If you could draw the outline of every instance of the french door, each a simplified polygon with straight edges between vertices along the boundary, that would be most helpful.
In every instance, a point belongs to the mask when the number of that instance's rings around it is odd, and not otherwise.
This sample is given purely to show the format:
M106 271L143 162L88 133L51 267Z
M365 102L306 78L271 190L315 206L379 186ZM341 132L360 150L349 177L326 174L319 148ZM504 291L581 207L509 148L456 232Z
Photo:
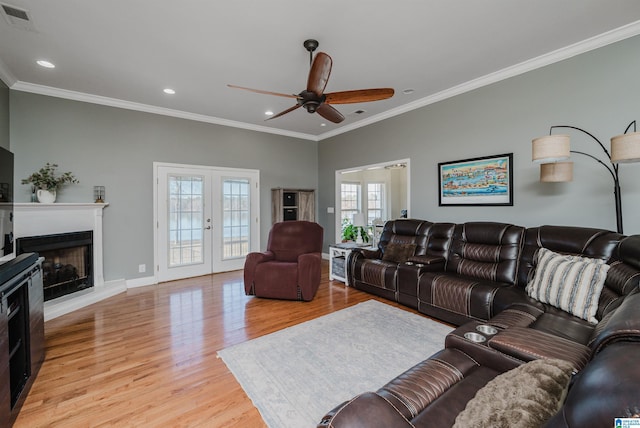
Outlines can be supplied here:
M259 171L251 170L158 163L154 163L155 186L155 256L158 281L166 281L243 268L246 253L259 250Z

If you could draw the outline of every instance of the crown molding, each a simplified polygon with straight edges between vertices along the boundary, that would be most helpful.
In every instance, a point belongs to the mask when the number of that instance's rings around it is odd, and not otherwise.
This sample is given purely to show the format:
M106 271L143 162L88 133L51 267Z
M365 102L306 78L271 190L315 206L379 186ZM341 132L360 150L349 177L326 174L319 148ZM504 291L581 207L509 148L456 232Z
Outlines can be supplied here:
M11 73L9 69L4 62L0 59L0 79L10 88L15 84L17 80L13 74Z
M464 83L390 110L361 120L352 124L322 134L317 137L319 141L351 131L431 104L513 77L526 73L614 43L640 34L640 20L630 24L556 50Z
M90 103L131 110L167 116L208 123L231 127L240 128L253 131L274 134L306 140L318 141L317 136L263 126L198 114L139 103L80 92L68 90L25 82L18 81L9 87L13 90Z
M208 123L273 134L317 142L400 115L491 84L544 67L640 34L640 20L621 27L573 44L568 46L455 86L404 105L319 135L301 133L209 116L106 97L18 81L14 77L5 65L0 60L0 76L10 88L14 90L91 103Z

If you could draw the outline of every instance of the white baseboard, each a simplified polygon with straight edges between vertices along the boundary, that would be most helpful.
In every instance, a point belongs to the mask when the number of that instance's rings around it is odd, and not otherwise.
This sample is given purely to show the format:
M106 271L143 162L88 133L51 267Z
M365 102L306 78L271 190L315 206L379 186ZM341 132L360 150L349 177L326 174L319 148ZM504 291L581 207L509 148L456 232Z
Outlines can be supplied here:
M322 253L322 259L326 260L330 260L330 255L327 253Z
M128 289L146 286L151 285L156 285L158 282L156 277L154 276L147 276L149 277L135 278L137 279L126 280L126 288Z
M127 287L125 279L123 279L105 282L103 285L91 287L90 289L85 290L44 302L44 320L47 321L108 298L125 291Z

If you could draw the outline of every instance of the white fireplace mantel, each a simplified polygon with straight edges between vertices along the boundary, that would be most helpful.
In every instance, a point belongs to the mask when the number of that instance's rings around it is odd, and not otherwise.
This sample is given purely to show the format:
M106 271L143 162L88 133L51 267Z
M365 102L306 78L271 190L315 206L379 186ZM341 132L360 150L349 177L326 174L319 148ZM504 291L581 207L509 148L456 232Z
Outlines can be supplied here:
M89 289L51 300L45 303L45 320L50 319L87 305L124 290L124 287L110 287L106 290L103 271L103 210L109 203L14 203L14 235L15 239L26 237L75 232L88 231L93 231L93 271L94 287Z

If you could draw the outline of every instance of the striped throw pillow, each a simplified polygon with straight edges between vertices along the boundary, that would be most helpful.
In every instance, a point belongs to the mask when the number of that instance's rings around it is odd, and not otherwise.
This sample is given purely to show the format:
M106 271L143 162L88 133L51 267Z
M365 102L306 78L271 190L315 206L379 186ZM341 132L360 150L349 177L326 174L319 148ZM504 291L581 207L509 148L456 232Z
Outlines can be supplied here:
M538 252L536 269L533 280L527 284L526 289L529 296L543 303L549 304L572 314L593 324L597 324L596 314L600 296L610 266L602 260L575 256L562 255L541 247Z

